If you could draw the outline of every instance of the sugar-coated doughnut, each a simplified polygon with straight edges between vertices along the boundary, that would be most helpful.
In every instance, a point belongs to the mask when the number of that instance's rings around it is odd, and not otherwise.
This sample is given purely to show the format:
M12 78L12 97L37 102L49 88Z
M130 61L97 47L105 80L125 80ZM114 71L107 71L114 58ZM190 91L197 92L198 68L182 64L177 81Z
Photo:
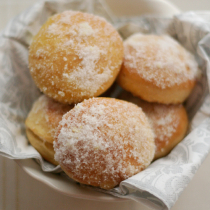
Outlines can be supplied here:
M54 140L54 136L59 123L62 118L62 116L72 108L73 108L73 105L68 105L59 103L50 98L45 95L41 95L34 103L33 106L28 115L25 122L26 127L29 129L36 135L40 138L52 144Z
M26 134L28 139L30 143L40 154L44 159L51 163L55 165L59 165L59 164L54 158L55 153L54 151L53 144L43 140L33 133L30 129L26 128Z
M129 92L124 91L120 94L119 98L133 103L141 107L147 116L154 132L156 149L154 159L160 158L167 155L184 137L187 131L188 125L188 119L186 111L182 104L174 105L167 105L155 103L151 103L144 101L139 98L132 96Z
M167 35L145 35L138 33L128 38L124 43L124 51L125 53L122 68L117 79L118 84L124 89L130 92L134 95L140 97L145 100L151 102L156 102L166 104L173 104L182 103L190 94L196 82L196 77L198 70L198 66L193 56L176 41Z
M92 97L98 96L107 90L112 84L116 78L121 66L123 58L123 43L120 36L114 27L103 18L90 14L73 11L66 11L64 12L50 17L47 21L41 28L37 35L34 37L29 50L29 64L30 72L36 84L43 93L62 103L77 103L89 98Z
M55 160L58 161L62 169L73 179L81 183L106 189L110 189L116 186L123 180L145 169L150 163L154 156L155 149L154 136L146 116L139 107L131 103L124 101L111 98L102 98L93 98L78 104L64 116L59 126L57 137L54 142Z
M25 122L26 128L26 134L29 141L34 148L41 154L43 158L52 163L56 165L58 165L57 161L54 160L54 151L53 146L54 136L56 132L56 130L63 115L70 110L74 106L63 104L61 104L48 97L44 95L42 95L35 101L32 108L29 113Z

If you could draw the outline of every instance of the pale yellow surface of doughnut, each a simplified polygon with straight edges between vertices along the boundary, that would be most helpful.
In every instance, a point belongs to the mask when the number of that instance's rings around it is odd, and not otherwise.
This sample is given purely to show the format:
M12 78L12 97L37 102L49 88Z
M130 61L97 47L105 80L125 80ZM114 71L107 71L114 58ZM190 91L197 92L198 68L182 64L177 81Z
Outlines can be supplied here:
M147 118L140 108L134 104L119 100L110 98L102 98L94 98L84 101L76 106L65 115L60 123L57 137L54 142L55 156L55 160L58 161L62 169L73 179L81 183L107 189L111 189L127 178L145 169L153 159L155 150L154 136Z
M29 129L26 129L26 134L28 139L31 144L41 155L44 159L51 163L55 165L58 165L58 163L59 162L55 161L54 156L55 153L53 148L53 144L46 141L44 141L41 139L36 135Z
M151 102L156 102L166 104L173 104L182 103L190 94L196 82L196 78L198 70L197 64L193 56L176 41L166 35L152 35L134 34L124 42L124 49L125 53L122 68L117 79L118 84L124 89L130 92L134 95L140 97L145 100Z
M48 97L44 95L42 95L35 101L32 108L29 113L25 122L26 127L30 129L33 133L43 140L49 142L49 143L53 143L54 139L54 135L56 131L58 125L64 114L70 110L73 106L62 104L59 103Z
M103 93L110 87L116 78L121 66L123 58L123 43L121 38L115 28L103 18L90 14L72 11L66 11L64 12L50 17L47 21L41 28L37 35L34 37L29 50L29 64L30 72L36 84L42 92L56 100L63 103L77 103L89 98L97 96Z
M151 103L144 101L139 98L132 96L129 92L124 91L120 94L119 98L133 103L141 107L147 116L154 132L156 148L155 155L154 159L160 158L167 155L184 137L187 131L188 125L188 119L186 111L182 104L174 105L167 105L155 103Z

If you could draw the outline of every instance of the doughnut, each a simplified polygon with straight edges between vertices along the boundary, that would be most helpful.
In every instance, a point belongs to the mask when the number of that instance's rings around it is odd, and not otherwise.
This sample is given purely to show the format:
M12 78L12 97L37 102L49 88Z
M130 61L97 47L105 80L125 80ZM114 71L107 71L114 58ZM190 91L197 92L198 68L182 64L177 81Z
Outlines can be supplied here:
M72 107L73 109L73 105L71 105L61 104L46 96L47 95L42 95L35 101L27 117L25 122L26 128L26 134L30 143L43 157L45 159L54 164L55 164L54 156L53 143L56 130L63 115L68 112Z
M175 104L182 103L189 95L195 85L198 72L198 66L193 56L175 40L167 35L145 35L138 33L129 37L124 43L124 61L120 72L117 79L118 84L124 89L130 92L135 96L139 97L149 102L156 102L166 104Z
M111 98L106 98L101 97L85 100L78 104L71 110L65 114L59 124L57 135L54 142L55 158L59 163L64 172L71 178L80 183L106 189L110 189L116 186L125 179L145 169L153 159L155 151L154 136L146 116L139 107L131 103L124 101Z
M124 91L119 95L119 99L128 101L140 106L147 116L154 132L155 139L155 143L156 147L154 160L165 156L170 153L170 152L184 137L187 131L188 127L188 119L186 111L182 104L173 105L169 105L154 103L150 103L142 100L125 91Z
M70 104L77 103L89 98L98 96L105 92L114 82L120 70L123 59L123 42L120 36L114 27L103 18L90 14L74 11L65 11L65 12L57 14L49 18L45 24L41 28L38 33L33 39L29 49L29 67L31 75L39 89L45 94L57 101Z

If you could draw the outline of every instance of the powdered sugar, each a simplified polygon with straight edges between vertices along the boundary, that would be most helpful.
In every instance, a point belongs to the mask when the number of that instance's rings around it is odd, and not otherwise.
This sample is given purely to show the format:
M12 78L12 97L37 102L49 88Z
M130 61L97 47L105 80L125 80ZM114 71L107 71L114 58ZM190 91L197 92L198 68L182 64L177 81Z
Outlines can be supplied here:
M195 79L197 73L198 67L193 56L188 52L177 42L170 37L166 35L159 36L153 35L134 34L126 40L124 44L125 50L125 56L124 63L125 67L130 68L132 71L136 71L144 80L152 82L159 87L163 89L169 87L186 82L186 81Z
M57 140L54 144L55 154L55 158L62 165L70 170L76 180L80 180L84 182L87 178L91 180L91 176L94 174L98 186L103 185L104 180L110 179L116 181L120 179L124 179L138 172L148 166L154 155L154 145L153 134L145 116L139 108L132 104L112 99L100 98L94 98L85 101L79 104L71 111L65 115L60 123L60 129Z
M81 45L83 44L76 46L72 46L73 47L75 48L76 53L79 57L80 60L81 58L81 64L80 66L75 68L73 72L67 73L63 73L63 79L68 81L70 83L76 83L75 87L79 86L82 90L93 92L96 90L96 86L92 84L96 83L99 88L100 84L105 82L109 80L112 71L108 68L104 72L100 74L101 69L96 67L96 65L99 60L101 56L101 54L105 54L105 52L98 47L96 46L91 46ZM63 72L68 72L68 69L67 64L64 69L65 71ZM71 44L70 42L66 45L71 46Z
M78 32L79 36L89 36L95 34L93 33L97 33L97 29L93 30L93 29L89 24L88 22L83 22L79 24L78 27Z

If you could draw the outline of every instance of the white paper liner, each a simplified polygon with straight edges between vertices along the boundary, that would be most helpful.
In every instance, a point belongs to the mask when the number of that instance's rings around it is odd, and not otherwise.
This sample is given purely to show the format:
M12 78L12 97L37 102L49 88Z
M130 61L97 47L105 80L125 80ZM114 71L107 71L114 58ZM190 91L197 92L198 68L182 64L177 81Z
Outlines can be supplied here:
M47 1L36 4L12 20L0 35L0 154L12 159L21 159L34 158L39 161L42 169L47 172L60 172L60 166L55 167L42 159L40 155L33 147L28 144L25 133L24 121L33 103L41 93L36 87L30 75L28 67L28 47L32 38L49 16L68 9L94 13L103 16L115 26L119 28L119 32L124 38L135 32L152 33L168 33L179 41L182 45L195 54L202 71L202 76L196 87L190 97L185 104L191 121L191 132L169 155L154 162L144 171L122 182L120 186L109 191L93 188L94 189L120 197L130 198L143 203L151 208L160 209L170 209L174 204L183 190L187 185L207 155L210 149L210 97L208 89L208 84L210 84L210 63L209 59L210 53L210 12L191 12L185 13L169 18L150 16L146 16L130 18L117 18L111 13L103 1L90 1L93 2L79 0L63 1Z

